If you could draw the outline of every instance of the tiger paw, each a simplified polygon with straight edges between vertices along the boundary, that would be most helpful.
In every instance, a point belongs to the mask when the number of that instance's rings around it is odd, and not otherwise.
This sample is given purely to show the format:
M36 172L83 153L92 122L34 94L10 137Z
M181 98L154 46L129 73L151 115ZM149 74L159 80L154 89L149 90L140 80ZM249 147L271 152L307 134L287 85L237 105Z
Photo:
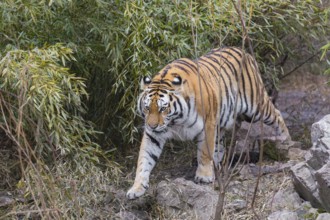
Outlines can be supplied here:
M194 182L197 183L212 183L214 181L214 177L212 176L197 176L196 174Z
M143 195L148 187L149 186L145 186L141 185L137 187L134 186L130 189L128 191L126 195L127 198L130 199L135 199Z
M214 177L212 163L208 166L204 165L199 165L196 172L195 178L195 182L198 183L210 183L214 181Z

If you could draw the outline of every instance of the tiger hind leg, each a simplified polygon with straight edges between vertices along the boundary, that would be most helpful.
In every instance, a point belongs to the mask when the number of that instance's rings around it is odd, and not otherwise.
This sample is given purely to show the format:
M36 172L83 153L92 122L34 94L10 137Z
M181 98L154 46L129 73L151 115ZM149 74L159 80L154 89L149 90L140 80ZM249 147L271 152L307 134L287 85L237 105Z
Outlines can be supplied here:
M223 161L225 154L224 134L226 132L222 131L219 131L217 128L216 134L215 145L213 159L215 165L219 170L221 166L221 164L222 160Z
M263 116L263 122L267 125L269 125L275 128L276 130L276 140L279 140L284 143L287 143L291 141L291 137L287 127L281 114L279 110L275 108L275 107L271 101L269 99L266 106Z

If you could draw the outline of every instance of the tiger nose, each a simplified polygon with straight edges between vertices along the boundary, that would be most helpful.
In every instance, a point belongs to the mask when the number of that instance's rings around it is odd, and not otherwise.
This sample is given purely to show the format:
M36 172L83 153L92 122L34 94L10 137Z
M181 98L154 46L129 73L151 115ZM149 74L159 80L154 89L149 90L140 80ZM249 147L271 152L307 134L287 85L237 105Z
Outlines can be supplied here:
M152 129L154 129L158 127L158 124L148 124L148 126Z

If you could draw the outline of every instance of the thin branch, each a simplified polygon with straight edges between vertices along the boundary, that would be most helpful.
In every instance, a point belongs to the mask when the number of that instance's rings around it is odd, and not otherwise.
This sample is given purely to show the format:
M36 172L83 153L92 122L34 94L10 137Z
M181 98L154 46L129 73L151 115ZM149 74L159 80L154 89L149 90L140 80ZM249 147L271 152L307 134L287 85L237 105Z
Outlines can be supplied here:
M283 75L279 77L279 79L283 79L290 75L291 74L302 66L308 62L316 56L320 54L322 51L319 50L319 51L315 53L302 62L296 66L291 70Z

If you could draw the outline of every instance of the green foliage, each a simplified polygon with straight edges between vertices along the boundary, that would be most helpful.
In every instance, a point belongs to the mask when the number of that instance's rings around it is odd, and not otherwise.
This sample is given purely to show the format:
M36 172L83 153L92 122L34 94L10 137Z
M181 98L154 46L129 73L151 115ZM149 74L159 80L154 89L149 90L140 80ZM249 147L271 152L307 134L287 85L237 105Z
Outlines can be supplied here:
M36 151L40 153L39 156L49 155L54 149L58 150L61 155L74 154L77 150L81 151L90 147L97 148L98 146L89 139L95 132L80 116L84 111L81 98L87 94L83 80L69 73L69 69L64 67L65 63L74 59L72 55L72 50L58 44L50 47L40 49L36 48L28 51L13 49L4 54L0 62L0 74L1 72L0 88L4 91L2 97L6 103L6 112L3 112L5 117L1 119L1 124L7 124L9 129L16 129L16 125L14 119L9 117L21 114L25 116L22 118L23 128L24 132L28 134L30 138L33 137Z
M141 76L154 74L168 62L181 57L195 58L207 52L212 48L227 45L242 46L242 31L241 22L231 0L221 1L172 1L168 0L150 1L138 1L62 0L42 2L38 1L6 0L0 6L2 17L0 28L3 38L0 42L3 48L9 44L18 47L28 48L32 46L42 46L46 43L51 44L59 42L74 50L77 62L70 63L70 68L82 76L87 77L87 90L91 97L86 103L89 110L87 116L96 124L97 128L105 132L105 139L101 142L114 148L133 141L138 130L136 126L135 101L139 91L138 86ZM242 1L241 9L249 37L252 41L257 58L262 67L263 77L272 84L278 80L281 67L275 65L281 63L281 59L302 45L288 44L299 36L304 44L308 43L312 38L316 39L320 38L328 32L326 24L329 9L319 6L319 2L297 0L294 4L289 0L270 0L264 1ZM118 134L118 130L125 131Z
M330 42L326 44L322 47L321 48L322 53L321 57L321 61L323 59L325 59L328 65L328 66L330 66L330 59L328 58L327 57L327 53L329 53L330 49ZM330 74L330 67L329 67L324 71L326 72L323 73L327 74Z
M14 143L19 154L22 171L22 180L18 183L17 187L26 193L24 195L27 200L32 199L36 202L28 208L49 209L50 211L40 216L57 218L62 215L55 209L59 208L68 213L62 216L72 217L82 212L91 201L101 197L102 189L94 188L96 184L105 187L112 176L118 175L119 171L114 164L104 160L99 146L90 139L96 134L92 126L83 119L81 115L85 112L82 102L82 97L87 96L84 80L70 73L68 68L63 67L67 62L75 60L72 54L72 50L59 44L42 48L36 48L29 50L21 50L8 47L1 57L0 64L0 127ZM114 173L103 172L93 163L98 163L101 158ZM78 206L71 200L73 196L80 200ZM72 189L71 181L75 182L74 189ZM77 190L83 190L77 197ZM92 213L87 213L81 216L88 216Z

